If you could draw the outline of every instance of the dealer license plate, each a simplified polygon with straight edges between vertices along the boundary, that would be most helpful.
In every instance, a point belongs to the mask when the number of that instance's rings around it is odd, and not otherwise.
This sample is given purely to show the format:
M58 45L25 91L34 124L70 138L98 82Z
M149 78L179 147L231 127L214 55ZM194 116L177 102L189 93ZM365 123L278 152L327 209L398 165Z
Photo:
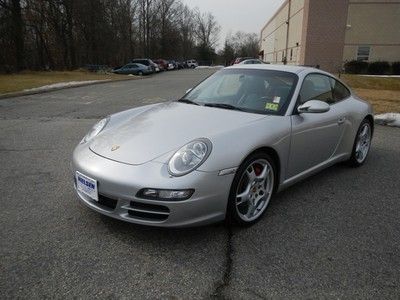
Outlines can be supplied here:
M77 190L82 193L83 193L92 199L96 201L98 201L98 196L97 181L77 171L75 177L76 175L76 180Z

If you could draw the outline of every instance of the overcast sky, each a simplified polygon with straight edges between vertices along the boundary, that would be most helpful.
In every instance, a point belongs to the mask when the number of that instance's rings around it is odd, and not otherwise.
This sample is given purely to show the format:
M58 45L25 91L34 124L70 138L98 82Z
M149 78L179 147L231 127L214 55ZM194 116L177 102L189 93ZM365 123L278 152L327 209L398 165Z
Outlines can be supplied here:
M217 19L221 27L220 42L219 48L221 49L226 37L229 32L235 33L237 31L242 31L250 33L255 32L258 36L262 28L269 19L284 1L285 0L181 0L191 8L198 7L203 12L211 12Z

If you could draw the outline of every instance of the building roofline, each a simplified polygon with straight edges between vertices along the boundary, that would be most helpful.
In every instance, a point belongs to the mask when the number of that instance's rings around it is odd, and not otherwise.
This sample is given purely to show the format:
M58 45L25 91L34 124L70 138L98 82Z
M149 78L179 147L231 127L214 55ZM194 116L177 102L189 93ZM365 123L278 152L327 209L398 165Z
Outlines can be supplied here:
M290 0L285 0L282 4L273 15L262 28L261 31L261 35L264 30L278 14L279 13L280 13L289 1Z

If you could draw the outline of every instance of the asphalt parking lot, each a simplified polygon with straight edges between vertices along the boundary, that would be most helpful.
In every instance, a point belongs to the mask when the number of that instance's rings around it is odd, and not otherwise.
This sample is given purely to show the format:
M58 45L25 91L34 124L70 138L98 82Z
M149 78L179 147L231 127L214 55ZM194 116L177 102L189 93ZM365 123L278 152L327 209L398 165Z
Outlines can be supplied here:
M125 298L148 299L229 298L257 299L274 298L387 298L398 299L400 295L400 129L377 126L370 155L366 165L358 169L351 169L344 165L337 165L275 196L262 220L254 226L246 229L228 228L223 224L180 230L171 230L141 227L107 218L88 209L78 202L74 193L69 165L71 154L75 146L96 120L109 114L133 107L178 98L186 90L213 72L212 70L183 70L139 80L110 83L63 90L42 94L0 100L0 239L0 298Z

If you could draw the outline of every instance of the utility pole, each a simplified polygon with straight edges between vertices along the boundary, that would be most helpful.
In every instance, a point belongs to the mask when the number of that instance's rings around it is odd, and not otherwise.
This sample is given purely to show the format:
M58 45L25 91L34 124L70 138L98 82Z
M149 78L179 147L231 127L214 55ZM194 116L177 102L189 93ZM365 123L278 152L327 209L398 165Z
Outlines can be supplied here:
M283 62L286 66L287 62L288 49L289 43L289 27L291 11L291 0L288 0L288 15L286 23L287 25L286 42L286 44L285 55L283 59Z

